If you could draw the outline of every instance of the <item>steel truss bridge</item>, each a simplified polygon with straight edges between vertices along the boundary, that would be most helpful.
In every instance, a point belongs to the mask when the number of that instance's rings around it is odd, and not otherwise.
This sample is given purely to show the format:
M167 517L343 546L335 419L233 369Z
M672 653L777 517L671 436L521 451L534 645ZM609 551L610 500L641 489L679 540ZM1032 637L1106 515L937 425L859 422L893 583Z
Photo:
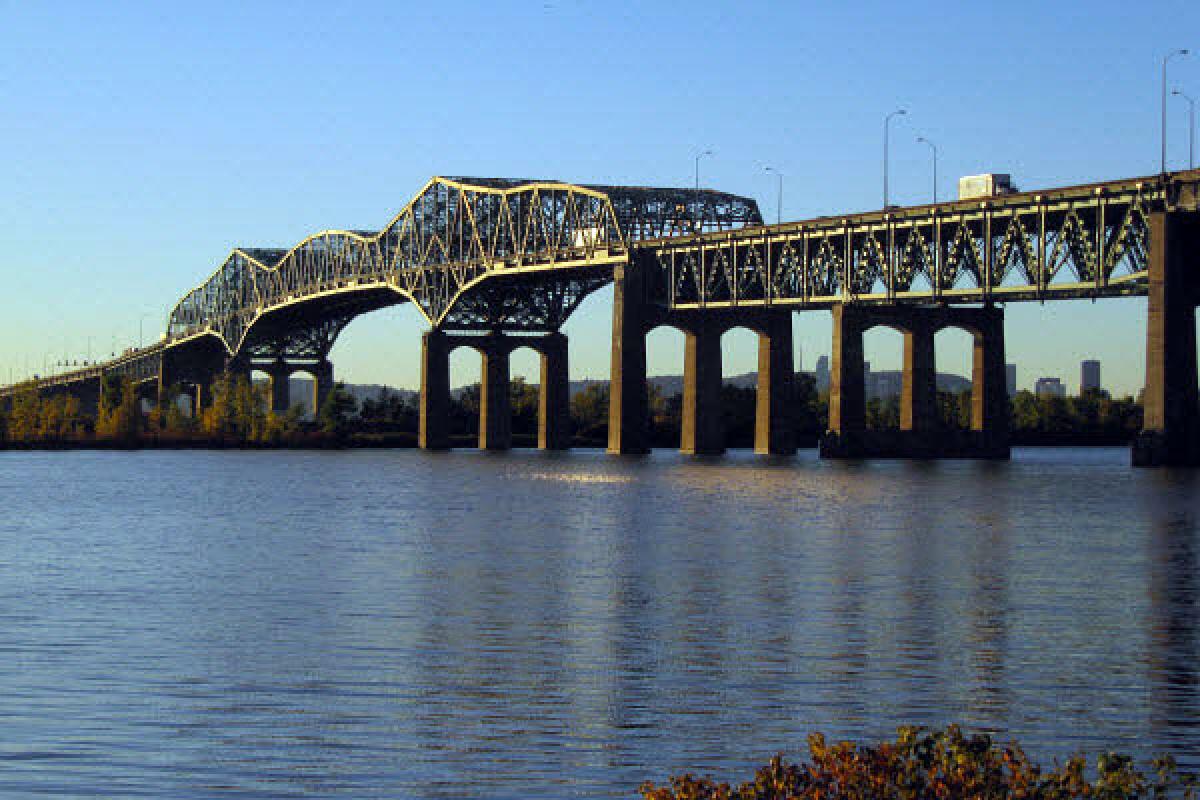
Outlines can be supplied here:
M799 308L825 308L844 303L883 304L913 303L966 304L1144 295L1148 284L1149 214L1170 209L1196 209L1199 172L1125 180L817 219L699 236L685 236L640 243L635 250L655 276L654 298L670 308L687 308L784 305Z
M319 376L338 333L359 314L404 302L412 303L436 335L465 336L487 357L480 335L553 336L586 296L615 279L614 380L610 450L632 453L645 448L614 441L639 413L637 389L631 418L617 374L639 375L637 360L624 364L630 341L656 324L673 324L687 333L690 347L711 329L732 327L742 320L765 336L773 314L810 309L907 309L918 316L925 309L1030 301L1150 295L1154 317L1156 275L1185 260L1195 271L1200 170L766 225L754 200L712 190L579 185L550 181L434 177L381 231L328 230L312 235L289 250L237 247L205 282L188 292L170 312L162 341L111 361L0 391L5 398L26 387L69 390L113 373L162 388L172 381L204 385L215 371L275 364L280 375L299 368ZM869 324L887 324L910 333L921 326L894 315ZM429 446L439 446L437 411L422 401L430 420ZM427 359L453 347L424 348L423 373L441 374ZM1190 282L1171 291L1192 312ZM512 344L495 348L506 358ZM689 401L700 404L701 386Z

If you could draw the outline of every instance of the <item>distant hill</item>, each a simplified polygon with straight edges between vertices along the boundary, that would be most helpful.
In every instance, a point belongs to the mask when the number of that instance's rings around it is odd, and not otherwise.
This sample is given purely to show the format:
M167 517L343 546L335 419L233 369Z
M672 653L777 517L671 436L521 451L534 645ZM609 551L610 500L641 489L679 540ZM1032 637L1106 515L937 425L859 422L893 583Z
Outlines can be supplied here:
M868 398L899 394L903 374L899 370L888 371L871 371L867 388ZM360 403L365 399L376 399L383 389L400 395L410 402L415 402L420 392L410 389L404 389L378 384L346 384L347 391ZM290 392L293 403L302 405L309 414L312 410L312 380L302 377L292 377L290 381ZM683 377L678 375L649 376L648 381L666 398L683 392ZM952 373L937 373L937 390L957 393L971 388L971 380ZM754 388L757 384L757 372L749 372L725 377L723 383L741 388ZM607 379L584 379L570 381L570 393L572 397L595 385L607 385ZM457 397L466 387L456 387L451 393Z

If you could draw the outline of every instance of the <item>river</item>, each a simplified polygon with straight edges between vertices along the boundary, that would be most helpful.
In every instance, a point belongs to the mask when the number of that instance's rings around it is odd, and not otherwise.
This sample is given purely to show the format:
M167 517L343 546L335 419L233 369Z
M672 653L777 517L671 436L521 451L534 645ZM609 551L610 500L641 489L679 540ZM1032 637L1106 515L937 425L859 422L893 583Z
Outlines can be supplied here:
M740 779L777 751L802 755L807 732L872 739L891 735L897 725L954 723L1018 740L1040 760L1116 746L1144 758L1164 750L1200 767L1198 601L1200 472L1130 469L1125 449L1017 449L1011 463L820 462L812 452L774 462L741 452L703 461L661 451L639 460L580 450L569 454L388 451L292 452L9 452L0 461L0 796L530 798L635 797L638 783L686 770Z

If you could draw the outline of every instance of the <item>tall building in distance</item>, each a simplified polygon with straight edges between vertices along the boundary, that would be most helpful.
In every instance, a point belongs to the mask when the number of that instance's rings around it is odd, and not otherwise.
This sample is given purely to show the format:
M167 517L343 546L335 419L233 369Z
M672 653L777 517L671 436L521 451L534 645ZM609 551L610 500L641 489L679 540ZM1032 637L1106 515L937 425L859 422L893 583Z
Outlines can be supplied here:
M1099 360L1085 360L1081 362L1081 369L1080 392L1081 394L1090 390L1097 390L1101 389L1101 365Z
M1015 396L1017 389L1017 364L1008 363L1005 370L1006 376L1006 390L1009 397Z
M1034 394L1038 396L1046 395L1051 396L1065 397L1066 393L1066 386L1056 377L1042 377L1036 381L1034 389Z
M830 364L828 355L822 355L817 358L815 369L815 378L817 390L821 392L828 390L830 382Z

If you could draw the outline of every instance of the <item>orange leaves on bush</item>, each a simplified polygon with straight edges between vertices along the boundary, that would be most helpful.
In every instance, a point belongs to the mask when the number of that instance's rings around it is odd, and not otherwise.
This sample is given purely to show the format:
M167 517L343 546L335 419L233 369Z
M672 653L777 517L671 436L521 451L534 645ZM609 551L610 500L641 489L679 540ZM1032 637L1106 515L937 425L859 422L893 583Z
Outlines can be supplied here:
M1132 800L1136 798L1175 798L1195 800L1197 782L1193 775L1180 772L1172 757L1156 758L1150 778L1136 768L1131 757L1109 752L1097 758L1094 781L1088 779L1087 759L1078 755L1052 770L1043 771L1015 744L999 747L986 735L966 736L956 725L939 732L912 727L900 728L895 741L862 747L848 741L829 744L819 732L808 736L810 761L790 766L778 755L756 772L753 780L736 787L688 774L672 778L669 786L658 787L647 781L640 789L643 800L931 800L1072 800L1079 797L1094 800Z

